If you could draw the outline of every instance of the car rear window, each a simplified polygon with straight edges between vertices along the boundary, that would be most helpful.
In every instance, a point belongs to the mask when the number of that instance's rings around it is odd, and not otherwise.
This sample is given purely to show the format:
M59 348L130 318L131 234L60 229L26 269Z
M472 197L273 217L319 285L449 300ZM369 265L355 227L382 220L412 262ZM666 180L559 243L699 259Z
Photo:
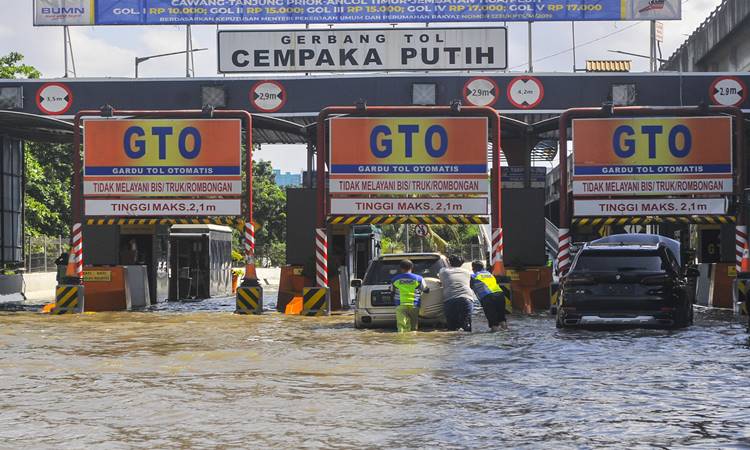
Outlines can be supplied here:
M391 280L399 271L400 259L387 259L374 261L368 270L363 284L368 285L375 285L390 284ZM433 258L426 258L412 259L414 266L413 273L426 277L430 277L437 278L438 271L445 266L442 260L437 256Z
M660 255L655 252L625 251L598 251L584 250L579 256L573 269L575 271L598 272L622 272L633 271L658 272L666 270L665 266Z

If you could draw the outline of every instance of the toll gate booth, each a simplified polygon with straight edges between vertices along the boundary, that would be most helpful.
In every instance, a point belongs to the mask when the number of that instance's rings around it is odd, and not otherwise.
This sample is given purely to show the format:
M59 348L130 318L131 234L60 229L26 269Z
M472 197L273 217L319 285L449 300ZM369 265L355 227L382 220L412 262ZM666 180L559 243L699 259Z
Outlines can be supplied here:
M169 233L169 301L180 301L199 300L215 297L232 295L231 279L231 271L232 229L226 226L212 225L194 225L178 224L171 227Z
M688 264L697 264L701 275L696 281L696 303L717 307L732 308L732 284L737 272L746 236L743 189L746 169L744 118L738 107L706 106L665 108L585 108L569 110L561 116L559 123L560 143L559 188L560 196L558 268L563 277L572 264L574 243L617 232L645 232L659 234L681 241L681 259ZM572 164L566 164L568 132L572 128L573 151Z

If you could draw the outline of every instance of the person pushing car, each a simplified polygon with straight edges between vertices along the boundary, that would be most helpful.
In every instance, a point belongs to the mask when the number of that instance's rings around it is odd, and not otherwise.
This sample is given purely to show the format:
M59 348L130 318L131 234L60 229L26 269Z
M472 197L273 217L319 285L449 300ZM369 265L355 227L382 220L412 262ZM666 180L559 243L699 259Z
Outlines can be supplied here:
M391 288L394 293L394 299L396 307L396 319L398 332L418 331L418 321L421 293L426 291L426 286L423 277L412 273L413 267L412 261L405 259L399 263L399 273L392 278L391 283Z
M506 313L505 308L505 297L494 276L489 272L485 270L484 264L480 261L474 261L472 264L471 287L481 304L488 322L489 327L493 331L497 331L501 329L507 329Z

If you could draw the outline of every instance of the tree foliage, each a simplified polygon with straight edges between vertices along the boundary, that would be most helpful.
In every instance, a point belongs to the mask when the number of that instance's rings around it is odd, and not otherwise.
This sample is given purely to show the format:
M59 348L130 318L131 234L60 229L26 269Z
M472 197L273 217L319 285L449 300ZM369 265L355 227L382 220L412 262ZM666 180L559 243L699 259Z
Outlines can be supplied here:
M62 145L35 143L27 143L25 150L26 179L25 194L25 210L26 232L30 235L43 235L54 236L67 235L70 221L70 184L72 173L70 162L70 146Z
M276 185L271 163L266 161L256 161L253 165L253 216L256 223L256 257L274 266L284 264L285 250L284 245L286 237L286 192Z
M41 72L32 66L22 63L24 56L21 54L16 52L12 52L7 55L0 57L0 78L4 79L27 78L37 79L41 77Z

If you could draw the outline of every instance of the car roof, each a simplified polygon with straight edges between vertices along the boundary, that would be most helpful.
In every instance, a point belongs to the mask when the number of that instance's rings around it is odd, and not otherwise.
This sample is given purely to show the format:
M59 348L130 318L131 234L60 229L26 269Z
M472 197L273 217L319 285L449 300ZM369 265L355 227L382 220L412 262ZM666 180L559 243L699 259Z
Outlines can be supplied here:
M437 253L396 253L394 254L385 254L378 257L377 260L391 260L398 259L396 260L407 259L414 259L439 258L443 258L444 255Z
M634 248L640 248L640 246L645 246L650 245L657 249L660 244L668 248L679 264L681 264L681 245L679 241L663 236L654 234L636 233L624 233L607 236L593 241L589 244L604 245L604 244L620 246L621 250L625 246L637 246Z
M620 244L598 243L588 243L583 249L583 251L651 251L655 251L659 249L660 245L644 244L640 245L632 244Z

